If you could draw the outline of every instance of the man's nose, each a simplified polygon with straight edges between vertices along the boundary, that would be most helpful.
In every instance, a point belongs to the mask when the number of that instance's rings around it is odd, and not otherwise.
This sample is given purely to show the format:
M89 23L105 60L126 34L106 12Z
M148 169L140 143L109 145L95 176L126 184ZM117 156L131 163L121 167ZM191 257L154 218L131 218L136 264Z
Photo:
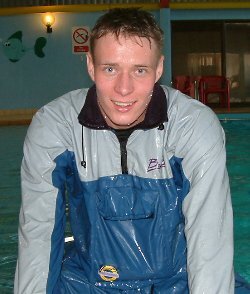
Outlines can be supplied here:
M124 96L128 95L133 92L134 88L133 78L131 77L129 73L120 73L117 78L116 81L115 87L115 91L122 96Z

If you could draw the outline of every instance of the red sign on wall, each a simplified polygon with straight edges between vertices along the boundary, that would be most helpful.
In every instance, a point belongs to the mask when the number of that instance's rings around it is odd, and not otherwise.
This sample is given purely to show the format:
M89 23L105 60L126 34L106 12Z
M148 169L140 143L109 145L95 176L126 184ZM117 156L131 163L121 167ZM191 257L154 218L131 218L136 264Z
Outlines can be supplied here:
M90 31L88 27L84 26L80 27L73 27L72 30L72 53L75 54L81 54L89 52L89 37Z

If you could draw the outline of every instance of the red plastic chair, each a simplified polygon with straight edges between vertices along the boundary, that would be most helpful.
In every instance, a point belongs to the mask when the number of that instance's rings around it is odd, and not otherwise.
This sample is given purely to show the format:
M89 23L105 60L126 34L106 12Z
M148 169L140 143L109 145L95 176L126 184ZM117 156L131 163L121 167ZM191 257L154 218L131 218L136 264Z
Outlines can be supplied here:
M194 98L195 92L194 83L191 78L190 76L183 75L181 76L175 76L173 80L173 88L174 88L180 91L185 94Z
M229 111L230 109L230 85L229 81L226 77L222 76L204 76L200 78L199 87L199 94L201 102L205 104L208 104L209 96L211 94L217 94L219 98L220 104L223 107L227 107Z

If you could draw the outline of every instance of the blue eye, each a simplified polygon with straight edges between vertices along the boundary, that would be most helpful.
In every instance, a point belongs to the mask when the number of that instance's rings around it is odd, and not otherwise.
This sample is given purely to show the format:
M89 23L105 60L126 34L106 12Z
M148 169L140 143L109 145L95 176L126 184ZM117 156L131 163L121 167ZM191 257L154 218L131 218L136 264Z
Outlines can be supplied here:
M106 72L111 73L114 71L114 68L109 66L110 67L106 67L105 70Z
M147 70L144 68L138 68L136 71L136 72L138 75L142 75L146 74Z
M117 72L117 71L116 67L108 65L103 67L103 71L106 75L110 75L112 76L116 74Z

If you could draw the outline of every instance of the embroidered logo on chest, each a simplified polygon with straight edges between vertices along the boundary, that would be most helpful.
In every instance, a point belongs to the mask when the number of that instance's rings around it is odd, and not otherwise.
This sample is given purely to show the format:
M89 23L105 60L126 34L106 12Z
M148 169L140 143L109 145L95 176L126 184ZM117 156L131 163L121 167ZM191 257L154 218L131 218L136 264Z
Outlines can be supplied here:
M155 170L160 169L166 166L165 163L165 162L163 159L162 161L158 161L158 159L152 158L149 160L148 169L147 167L147 172L149 172Z

